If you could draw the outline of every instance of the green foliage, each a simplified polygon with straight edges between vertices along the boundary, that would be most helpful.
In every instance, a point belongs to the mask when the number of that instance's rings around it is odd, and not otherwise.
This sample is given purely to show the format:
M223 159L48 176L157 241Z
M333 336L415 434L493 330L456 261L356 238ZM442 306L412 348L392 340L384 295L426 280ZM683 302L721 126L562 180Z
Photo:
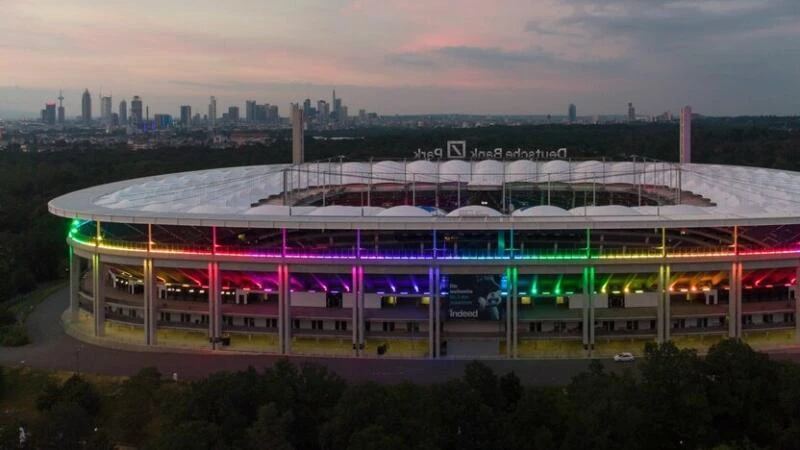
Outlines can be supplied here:
M62 404L69 403L73 403L81 407L85 412L91 416L96 416L100 410L102 400L100 396L96 391L92 384L84 380L79 375L73 375L60 386L53 383L47 385L37 400L37 408L41 411L50 411Z
M145 368L135 375L123 382L113 403L112 415L109 426L112 432L120 441L133 445L140 445L145 442L150 435L149 426L152 417L156 414L158 401L158 393L162 383L161 374L154 368Z
M30 341L24 324L20 323L16 323L16 324L3 327L0 327L0 346L7 347L15 347L27 345Z
M144 369L102 396L85 380L74 376L60 385L38 379L40 417L31 424L33 448L109 448L109 441L149 449L270 449L274 450L403 449L569 449L672 448L753 450L766 448L795 449L800 438L800 365L774 361L733 339L714 346L705 358L669 343L648 346L641 362L624 370L609 371L598 360L564 387L524 386L514 374L498 376L484 363L469 363L462 378L427 386L407 382L395 385L372 383L347 384L325 368L313 365L296 366L283 359L262 372L250 369L233 373L217 373L206 379L179 383L164 382L155 368ZM14 434L4 428L0 442L13 442Z

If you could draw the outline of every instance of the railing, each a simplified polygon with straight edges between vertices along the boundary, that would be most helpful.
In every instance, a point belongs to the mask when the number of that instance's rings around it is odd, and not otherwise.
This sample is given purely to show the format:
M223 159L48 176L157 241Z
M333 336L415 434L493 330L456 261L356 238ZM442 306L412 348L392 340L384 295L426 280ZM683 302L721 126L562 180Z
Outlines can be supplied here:
M285 258L311 259L315 258L381 260L435 259L442 260L538 260L637 259L712 257L731 257L735 254L730 246L697 247L689 248L669 248L665 257L659 248L592 248L588 254L586 249L579 248L565 249L507 249L500 251L496 248L487 249L469 248L456 249L450 248L438 248L376 249L372 247L363 247L359 250L354 247L322 248L302 248L290 247L283 251L277 248L250 248L242 246L217 246L213 253L211 245L200 245L169 243L151 243L149 250L154 253L163 253L210 256L214 254L221 256L260 258ZM147 242L110 239L102 239L99 246L103 249L143 252L149 251ZM794 255L800 253L800 248L781 247L773 249L759 249L743 250L739 252L739 256L776 255ZM73 233L70 237L81 245L95 246L95 237L84 236Z

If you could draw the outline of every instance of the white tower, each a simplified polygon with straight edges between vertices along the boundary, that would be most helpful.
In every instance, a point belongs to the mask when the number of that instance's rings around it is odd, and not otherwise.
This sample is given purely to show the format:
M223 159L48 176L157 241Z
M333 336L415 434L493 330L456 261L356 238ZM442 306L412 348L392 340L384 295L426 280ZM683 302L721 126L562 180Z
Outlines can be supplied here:
M304 120L302 107L296 103L292 103L291 108L292 134L292 163L296 165L304 163Z
M687 105L681 108L680 117L680 164L686 164L691 163L691 128L692 112L691 107Z

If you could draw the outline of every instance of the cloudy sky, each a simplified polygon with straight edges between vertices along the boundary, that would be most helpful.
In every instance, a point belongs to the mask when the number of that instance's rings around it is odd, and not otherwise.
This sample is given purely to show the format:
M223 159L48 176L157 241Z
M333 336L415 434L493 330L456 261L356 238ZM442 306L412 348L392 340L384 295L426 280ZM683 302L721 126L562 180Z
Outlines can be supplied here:
M220 109L250 99L279 105L285 116L290 101L328 99L333 86L354 114L360 107L383 114L446 113L566 114L568 103L577 103L579 115L624 114L629 100L644 114L654 114L691 104L698 112L716 115L763 114L800 114L800 0L183 0L0 0L0 111L37 111L63 87L68 116L78 115L80 91L113 93L114 103L138 93L154 112L177 113L179 103L191 104L196 111L205 112L209 95L216 95Z

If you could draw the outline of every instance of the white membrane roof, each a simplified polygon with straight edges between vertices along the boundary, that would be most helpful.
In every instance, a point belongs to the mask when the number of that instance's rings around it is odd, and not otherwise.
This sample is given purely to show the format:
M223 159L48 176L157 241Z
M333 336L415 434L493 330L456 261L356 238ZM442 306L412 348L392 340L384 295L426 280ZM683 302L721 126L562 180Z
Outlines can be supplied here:
M547 161L451 161L417 161L335 162L237 167L178 173L130 180L97 186L67 194L50 201L48 210L59 216L103 221L204 226L243 226L252 227L400 229L480 229L488 227L529 229L590 228L616 227L629 228L755 225L800 223L800 173L753 167L653 162ZM615 205L577 207L569 210L547 205L518 209L511 215L480 206L463 207L446 215L421 213L419 207L430 209L433 205L404 206L387 209L370 206L287 207L281 204L285 188L290 201L299 192L322 194L343 185L373 186L377 190L392 184L414 190L414 184L438 183L460 183L465 190L498 188L504 183L513 183L516 189L527 183L537 183L540 190L549 185L562 187L572 185L584 190L625 186L644 189L676 190L679 178L682 191L707 199L716 206L674 205L630 207Z

